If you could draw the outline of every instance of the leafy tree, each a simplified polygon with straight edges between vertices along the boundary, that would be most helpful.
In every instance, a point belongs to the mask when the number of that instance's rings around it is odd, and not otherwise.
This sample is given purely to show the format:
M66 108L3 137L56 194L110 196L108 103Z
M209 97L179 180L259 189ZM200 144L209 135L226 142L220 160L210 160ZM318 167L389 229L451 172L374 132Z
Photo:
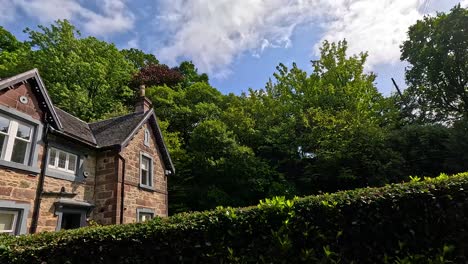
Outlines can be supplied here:
M292 183L300 194L309 194L320 190L330 191L358 186L381 184L387 181L385 171L399 162L398 155L385 147L385 137L388 131L381 127L394 125L394 108L388 109L391 104L384 99L374 86L375 75L363 73L366 54L346 56L347 44L344 40L336 44L325 42L321 50L321 56L319 60L312 62L313 70L312 74L308 74L295 65L290 69L280 63L274 76L276 80L268 82L265 90L253 91L246 97L243 118L249 120L249 140L255 153L267 160ZM387 159L388 155L396 158Z
M459 120L454 123L449 129L450 134L447 146L447 151L448 159L446 159L444 163L445 167L448 172L459 172L468 170L468 152L466 151L468 148L468 120Z
M398 169L395 173L395 177L399 180L404 180L408 175L427 176L436 176L443 172L450 173L454 172L451 168L447 166L447 160L451 157L449 145L451 137L451 129L437 124L433 125L429 124L421 125L415 125L408 125L392 132L389 136L387 143L391 149L399 153L401 157L401 163Z
M120 51L126 59L132 63L137 69L141 69L151 64L155 64L155 65L159 64L159 62L156 57L152 54L148 54L138 49L132 48L128 49L124 49Z
M6 51L10 52L14 51L18 49L22 46L21 42L17 40L15 36L2 27L0 25L0 52L2 52Z
M184 61L177 68L180 73L184 76L183 87L187 87L194 83L199 82L203 82L208 83L209 81L208 75L206 73L198 74L198 70L195 66L191 61Z
M439 13L434 17L426 17L409 28L408 38L401 47L401 59L407 61L410 65L406 72L406 80L410 86L407 92L416 98L418 109L417 113L424 119L435 121L449 121L468 116L468 10L457 5L447 14Z
M28 70L24 65L27 58L27 55L30 51L30 47L25 43L18 41L15 36L2 27L0 25L0 77L8 77L13 75L19 72Z
M249 147L240 145L233 134L224 123L218 120L204 120L193 131L188 148L191 153L192 159L190 165L193 169L191 176L191 180L187 182L192 187L186 199L191 208L199 209L212 208L218 205L248 205L256 202L263 197L275 194L282 194L287 193L287 184L283 182L281 190L275 189L280 181L275 172L263 161L255 157L254 153Z
M134 76L133 83L136 84L144 84L150 86L166 85L172 87L182 82L184 76L176 69L170 69L167 65L161 64L150 64L140 69L141 70Z
M25 59L17 60L17 64L7 65L8 69L2 72L18 73L24 69L38 68L44 80L52 99L56 105L86 121L100 119L111 114L128 112L124 103L133 97L133 91L127 86L136 69L124 57L114 45L99 40L93 37L80 38L80 33L66 20L59 20L49 27L39 26L40 31L26 29L30 40L26 43L33 48L27 52Z

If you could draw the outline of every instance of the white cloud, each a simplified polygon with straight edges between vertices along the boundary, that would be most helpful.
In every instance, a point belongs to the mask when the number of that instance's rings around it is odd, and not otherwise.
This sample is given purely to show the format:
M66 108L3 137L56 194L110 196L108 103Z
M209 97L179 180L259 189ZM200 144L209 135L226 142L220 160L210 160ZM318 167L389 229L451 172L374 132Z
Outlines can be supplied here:
M14 20L16 9L14 4L9 0L0 0L0 23L5 22L11 22Z
M294 45L290 39L298 24L313 27L320 26L324 31L322 40L338 41L347 38L350 52L369 51L369 67L382 63L392 63L399 60L399 46L406 37L407 27L423 16L418 9L427 0L331 0L240 0L236 1L228 0L162 0L156 22L160 31L168 34L169 39L161 49L156 52L162 60L172 64L183 58L191 58L202 71L212 74L229 71L229 67L236 57L248 51L254 56L259 56L264 49L270 47L289 47ZM315 46L315 52L321 43Z
M37 19L42 23L49 23L59 19L68 19L83 27L86 32L95 35L102 35L119 32L124 32L134 27L134 16L127 8L124 0L111 0L97 1L99 10L93 10L82 5L79 0L14 0L10 1L6 0L6 6L10 8L11 16L14 16L15 11L20 9L29 16ZM0 21L9 22L8 20L4 19L0 15ZM4 13L3 7L0 13ZM0 0L1 4L5 0Z
M376 64L387 63L392 64L399 61L400 53L400 46L407 36L408 27L416 22L423 15L417 10L426 1L416 0L381 1L369 0L360 0L356 1L344 1L341 3L337 3L332 14L336 19L332 22L325 25L326 32L321 39L335 42L340 40L347 39L349 46L349 54L356 54L362 51L368 51L369 55L366 66L371 70ZM316 55L319 47L321 43L317 43L315 47Z
M235 57L245 51L261 52L262 47L273 46L290 46L290 37L296 25L318 14L314 9L319 10L319 0L315 3L310 2L306 5L301 1L272 0L268 1L250 0L239 1L225 0L195 0L191 1L177 0L163 0L160 9L160 14L157 18L157 23L162 31L169 31L170 39L168 45L157 52L158 56L169 63L174 63L179 57L188 57L193 60L202 71L213 73L226 70L226 66L232 63Z
M106 34L112 32L119 32L126 31L133 28L134 22L134 16L128 9L123 0L102 0L103 6L101 7L103 14L99 14L92 12L85 12L82 16L88 19L84 24L85 29L91 34L100 35Z
M138 48L139 46L139 41L137 37L130 39L123 48L125 49Z

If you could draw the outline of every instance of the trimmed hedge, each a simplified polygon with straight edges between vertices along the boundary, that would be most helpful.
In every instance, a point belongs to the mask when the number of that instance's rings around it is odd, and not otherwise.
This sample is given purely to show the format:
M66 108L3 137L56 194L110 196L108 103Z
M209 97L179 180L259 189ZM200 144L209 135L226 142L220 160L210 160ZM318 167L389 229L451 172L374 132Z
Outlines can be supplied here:
M162 219L158 218L143 224L135 224L85 228L61 232L14 237L4 236L0 237L0 263L300 263L444 263L450 260L454 263L466 263L468 250L468 199L468 173L449 176L442 175L435 179L420 180L416 177L409 183L391 185L380 188L367 188L290 200L275 198L262 201L257 207L241 208L221 208L211 211L177 215Z

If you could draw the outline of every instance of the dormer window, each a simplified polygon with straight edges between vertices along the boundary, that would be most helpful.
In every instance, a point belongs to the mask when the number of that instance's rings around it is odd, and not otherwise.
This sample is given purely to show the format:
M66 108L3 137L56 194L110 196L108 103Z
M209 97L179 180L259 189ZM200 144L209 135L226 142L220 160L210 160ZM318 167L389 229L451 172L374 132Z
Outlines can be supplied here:
M144 134L144 145L146 146L150 146L150 142L149 144L150 138L150 133L148 129L145 129Z
M29 158L31 150L31 144L33 131L33 127L21 122L14 119L8 118L6 116L0 115L0 144L1 154L0 158L3 160L27 165Z

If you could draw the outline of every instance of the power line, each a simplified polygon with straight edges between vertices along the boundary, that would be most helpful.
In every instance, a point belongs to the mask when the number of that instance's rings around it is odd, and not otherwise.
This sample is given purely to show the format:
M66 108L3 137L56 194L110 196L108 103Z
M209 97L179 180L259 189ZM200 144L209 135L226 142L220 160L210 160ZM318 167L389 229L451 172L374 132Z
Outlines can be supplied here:
M422 13L423 14L425 15L428 9L430 2L430 0L425 0L423 4Z

